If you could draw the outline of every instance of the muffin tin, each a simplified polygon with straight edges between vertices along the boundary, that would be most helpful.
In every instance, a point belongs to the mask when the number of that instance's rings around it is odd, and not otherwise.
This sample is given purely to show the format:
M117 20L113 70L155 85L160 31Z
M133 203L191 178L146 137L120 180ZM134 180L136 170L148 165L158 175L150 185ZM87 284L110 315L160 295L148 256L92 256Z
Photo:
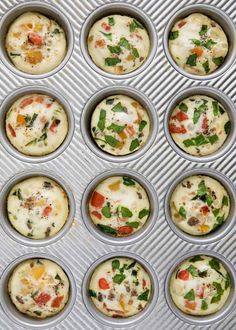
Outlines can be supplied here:
M214 328L227 330L235 328L234 296L220 316L208 317L201 321L190 318L177 312L170 302L168 292L168 279L172 270L182 260L189 256L198 254L215 255L229 268L234 287L236 255L235 251L234 206L228 226L215 233L213 237L200 242L181 235L168 225L169 220L166 194L172 189L175 182L192 171L196 174L204 173L217 178L229 187L230 197L235 201L235 161L236 157L235 144L236 131L235 126L235 65L234 60L236 55L235 32L236 15L232 9L234 4L233 0L220 2L215 8L215 2L206 0L199 5L198 1L137 1L139 0L112 2L105 0L99 2L91 1L39 1L14 2L3 0L0 5L1 20L0 25L1 37L0 50L2 78L0 82L1 98L1 128L0 163L1 211L0 242L1 252L0 275L1 304L0 313L0 328L11 330L28 328L67 329L75 328L88 329L104 329L134 326L137 330L147 327L153 329L194 329L198 324L204 329ZM4 215L4 197L13 180L38 174L48 175L63 185L70 198L71 213L68 225L55 237L47 241L36 242L26 241L11 228ZM6 109L18 96L33 91L45 91L57 97L65 107L69 118L70 130L66 141L56 152L48 156L38 158L21 156L7 143L4 133L4 116ZM94 268L102 261L115 256L126 256L139 260L153 277L154 293L150 304L143 312L129 319L120 320L103 318L93 307L87 295L87 282ZM116 242L113 238L103 237L93 227L87 215L86 204L90 191L101 179L111 175L119 175L124 173L134 177L147 191L152 207L152 213L145 227L133 237L128 237ZM65 30L68 43L68 52L63 62L55 70L43 75L34 76L25 74L14 68L4 52L4 37L7 27L12 20L24 11L33 9L55 18ZM232 124L232 130L225 144L220 151L204 160L186 156L176 147L168 133L167 119L173 106L178 100L196 92L216 97L228 109ZM64 310L56 316L42 321L27 319L15 310L9 300L6 290L6 282L14 266L25 258L40 257L51 259L61 265L71 280L71 296L70 301ZM89 28L98 18L116 13L134 16L147 27L152 45L148 59L140 68L129 74L118 76L107 74L93 65L87 51L86 39ZM197 10L206 13L221 24L228 36L230 44L229 54L223 66L214 73L204 78L185 74L172 63L167 48L167 37L172 24L176 19ZM103 152L92 141L89 128L89 120L93 109L105 96L120 93L136 98L148 109L152 124L150 139L145 146L131 155L116 158Z

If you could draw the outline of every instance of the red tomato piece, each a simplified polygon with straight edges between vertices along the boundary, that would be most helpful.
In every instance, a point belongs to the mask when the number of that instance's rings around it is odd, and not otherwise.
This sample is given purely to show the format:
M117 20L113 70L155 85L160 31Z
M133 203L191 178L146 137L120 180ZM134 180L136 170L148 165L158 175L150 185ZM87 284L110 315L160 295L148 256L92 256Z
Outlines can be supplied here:
M209 129L208 128L208 118L205 116L202 123L202 128L205 130Z
M56 129L60 123L60 120L56 119L54 119L51 124L49 128L50 131L54 133L56 132Z
M104 30L106 31L110 31L111 30L111 26L105 22L104 21L101 25Z
M177 118L177 120L181 122L182 121L187 120L189 118L187 114L181 111L177 113L175 117Z
M184 126L179 127L172 123L173 124L169 124L169 129L171 133L178 133L183 134L187 132Z
M100 40L96 40L95 47L96 48L104 48L106 45L106 43L104 39L98 39Z
M43 42L42 38L36 33L35 32L31 32L28 34L28 38L29 42L37 46L42 46Z
M206 206L202 206L201 209L200 209L203 214L203 215L207 215L209 211L209 210L208 206L204 205Z
M90 202L92 206L100 208L102 207L105 201L105 197L99 193L95 191L94 190L91 200L91 202Z
M189 309L194 310L196 309L196 305L197 305L195 301L190 301L186 300L185 303L185 307Z
M33 103L33 99L34 98L30 97L25 99L20 103L20 108L24 108L29 105Z
M183 20L178 23L178 27L180 28L186 24L186 21Z
M92 211L91 214L98 218L100 221L102 217L102 216L99 212L95 211Z
M8 128L12 136L12 137L16 137L16 133L14 129L11 124L8 124Z
M46 293L41 293L40 295L34 298L34 301L40 306L45 305L51 298L52 297L48 294Z
M48 206L44 208L43 212L43 216L47 217L50 213L52 211L52 207L50 206Z
M186 270L181 270L180 272L179 270L178 277L178 278L185 281L189 280L189 277L190 273Z
M129 226L122 226L118 228L118 234L123 235L128 235L132 233L133 232L133 228Z
M51 306L51 307L58 308L59 308L62 301L64 297L65 296L57 296L57 297L53 299Z
M105 290L109 289L110 288L109 284L105 278L100 278L99 281L99 288Z

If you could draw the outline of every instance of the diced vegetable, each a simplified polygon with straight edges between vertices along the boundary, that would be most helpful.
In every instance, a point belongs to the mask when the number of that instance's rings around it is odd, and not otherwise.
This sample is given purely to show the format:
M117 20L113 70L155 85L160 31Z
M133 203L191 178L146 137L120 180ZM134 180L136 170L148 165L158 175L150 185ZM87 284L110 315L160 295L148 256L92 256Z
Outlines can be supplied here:
M147 290L140 294L137 299L141 301L148 301L148 298L150 290L148 288Z
M169 40L173 40L177 39L179 35L179 31L177 30L175 31L171 31L169 34Z
M99 193L95 191L94 191L92 196L91 203L92 206L100 208L102 207L105 201L105 197Z
M192 289L184 295L184 298L190 301L194 301L195 299L195 293L193 289Z
M116 274L113 278L113 282L117 284L121 284L124 280L126 277L123 273L119 273L121 274Z
M190 273L186 270L182 270L178 272L178 278L185 281L189 280L189 275Z
M99 281L98 285L99 283L99 288L103 290L106 290L110 288L110 286L108 282L105 278L101 278L100 277Z
M134 18L130 25L130 32L134 32L136 29L141 28L139 29L144 29L143 25L135 19Z
M127 208L122 206L120 210L121 212L122 217L125 217L123 218L128 217L132 217L133 215L133 213Z
M57 296L57 297L53 299L51 306L51 307L55 308L59 308L64 297L65 296Z
M119 269L120 267L120 261L116 259L117 260L113 260L112 263L112 269Z
M105 58L105 65L110 66L114 66L121 62L122 61L118 58L111 58L107 57L109 58Z
M50 301L51 297L49 294L45 293L41 293L40 295L34 298L34 300L39 306L43 306L44 305L49 301Z
M97 224L97 227L103 232L107 234L110 234L116 236L117 234L117 230L113 228L112 227L107 225Z
M118 234L123 235L128 235L132 233L133 232L133 228L132 227L127 225L128 226L123 226L119 227L117 231L118 231Z
M186 62L186 64L190 65L191 66L196 66L197 54L191 54L188 58Z
M207 25L202 25L200 32L199 30L199 35L202 36L203 36L207 33L208 27Z
M180 214L182 218L186 219L186 212L185 208L181 206L179 210L179 214Z
M102 31L99 32L102 33L108 40L112 41L112 33L105 33Z
M132 139L129 150L132 151L133 151L139 147L140 145L139 141L137 138L133 140Z
M149 215L149 211L150 212L148 209L142 209L139 213L138 217L140 218L138 219L141 219L147 215Z

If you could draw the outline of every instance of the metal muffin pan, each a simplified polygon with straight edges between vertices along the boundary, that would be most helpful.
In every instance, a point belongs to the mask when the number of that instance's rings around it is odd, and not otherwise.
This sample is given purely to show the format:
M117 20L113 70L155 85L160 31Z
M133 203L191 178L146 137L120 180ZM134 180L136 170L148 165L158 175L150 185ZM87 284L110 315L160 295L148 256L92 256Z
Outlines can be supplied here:
M234 186L232 182L225 176L219 172L210 169L202 168L198 168L186 172L181 175L172 183L167 192L165 200L165 211L166 219L170 228L174 231L176 235L190 243L195 244L209 244L219 240L225 237L235 227L236 215L235 201L236 199L236 191ZM194 175L202 175L211 177L221 183L225 188L229 195L230 199L230 210L229 215L223 224L215 231L206 235L198 236L194 236L186 233L176 226L171 218L170 205L170 200L173 193L177 185L187 178Z
M66 330L77 329L82 330L119 329L120 325L115 324L111 326L100 319L91 315L83 298L84 285L81 284L92 264L112 253L125 256L131 254L148 261L158 278L158 301L153 306L153 312L145 314L145 322L132 322L136 330L151 329L170 330L174 329L195 330L196 326L178 317L169 307L165 299L164 281L173 261L187 253L198 254L199 244L193 244L179 237L169 226L165 218L164 203L166 193L175 180L189 170L201 168L221 173L235 185L236 147L232 144L228 151L202 164L198 161L188 159L171 148L165 135L164 119L169 102L183 89L202 87L205 91L212 86L220 96L223 92L231 100L232 118L235 127L234 104L236 100L235 58L235 37L227 60L221 68L213 74L200 81L197 76L189 77L171 66L163 46L164 32L177 11L182 10L187 5L210 6L212 10L210 16L218 21L227 33L230 41L234 36L217 16L219 10L223 11L229 20L236 24L235 0L200 0L183 1L173 0L133 0L114 2L110 0L79 0L73 1L41 0L43 1L1 0L0 5L0 24L1 38L0 53L2 61L0 65L0 101L3 102L4 95L9 95L17 92L18 88L34 83L61 95L73 107L75 131L69 147L59 157L45 158L40 163L35 159L31 164L14 154L14 158L0 145L0 186L4 187L16 173L31 171L50 171L61 177L73 192L76 206L75 219L67 234L57 240L35 246L21 242L0 226L0 246L1 252L0 275L5 274L5 270L11 262L22 255L29 253L35 257L45 253L49 259L55 256L66 261L67 266L71 271L78 287L75 305L71 312L63 317L60 324L47 324L46 328L52 330ZM99 239L87 227L81 213L81 200L86 189L97 176L110 170L125 168L145 178L158 197L158 217L154 226L143 236L132 243L114 245ZM69 46L67 62L45 75L27 75L16 69L3 54L5 33L10 22L20 14L17 9L28 5L32 8L33 4L38 4L38 10L56 19L66 31ZM112 94L120 93L121 87L123 93L133 90L137 98L143 105L150 104L150 118L153 118L153 141L145 145L145 152L141 149L126 158L111 157L96 146L90 138L89 116L103 96L102 91L111 89ZM138 69L129 74L119 76L107 74L94 65L87 51L86 39L89 28L94 21L107 14L128 14L137 18L147 27L152 43L152 50L146 62ZM205 255L210 250L219 254L236 266L235 228L231 228L225 235L210 244L206 243L200 246ZM34 328L24 320L19 325L18 315L13 320L0 305L0 329L9 330L21 330ZM214 320L201 326L201 330L231 330L236 328L236 308L216 325ZM69 22L68 30L62 21ZM45 8L52 8L51 14ZM7 22L6 16L12 12ZM58 10L59 16L53 16ZM91 99L94 103L88 107ZM230 31L236 29L231 25ZM0 221L5 222L1 215ZM128 6L132 11L128 12Z
M100 90L89 99L86 103L83 110L81 117L81 132L85 142L92 151L99 157L111 162L128 162L138 158L145 154L152 145L158 133L158 120L155 108L148 98L143 94L141 92L130 87L116 86L112 86ZM97 145L92 136L91 131L91 117L93 112L98 104L108 96L119 95L117 94L125 95L130 97L139 102L146 110L149 116L150 120L150 131L149 136L145 144L141 148L136 151L132 153L127 155L119 156L112 155L104 151Z
M220 91L214 88L206 86L197 86L182 90L173 97L169 104L165 114L164 123L164 128L167 139L170 145L181 157L185 158L190 161L202 163L206 162L210 162L216 160L221 157L225 156L231 149L235 143L236 137L236 109L234 103L230 100L228 96ZM177 104L178 104L186 98L195 95L205 95L211 97L219 102L223 105L227 112L229 116L231 124L231 129L229 135L224 143L219 150L209 155L199 157L191 155L187 153L178 146L173 140L169 131L169 120L173 111Z
M0 282L0 290L1 300L0 302L3 309L10 319L15 322L19 326L26 328L35 329L47 329L50 327L54 327L67 317L67 316L71 311L74 305L77 293L76 284L74 277L68 265L62 260L49 254L37 252L28 254L22 255L11 262L4 271L1 277ZM62 310L57 314L48 318L42 320L32 318L18 311L12 302L9 295L8 290L8 282L11 275L17 265L26 260L35 258L48 259L58 264L64 271L67 276L70 284L70 290L69 297L68 301L63 310Z
M153 310L157 303L159 292L159 284L158 278L156 273L149 263L139 256L133 253L117 251L113 253L107 254L103 256L97 260L90 266L85 275L83 279L82 288L82 295L84 303L89 313L98 321L105 325L109 326L113 328L126 328L130 326L134 326L145 320L145 319ZM107 316L99 311L93 303L91 299L88 294L88 290L91 277L97 266L106 261L116 257L127 257L135 260L141 264L147 272L151 280L152 290L150 295L150 299L143 311L133 316L126 318L112 318Z
M14 73L24 78L36 79L40 79L48 77L54 74L63 68L66 64L70 58L73 51L74 43L74 39L73 30L70 22L64 14L53 5L44 2L38 1L28 1L15 6L10 10L5 13L0 22L0 57L5 66ZM64 29L67 41L67 52L62 62L54 69L47 73L40 74L36 75L26 73L21 71L14 66L9 57L6 51L5 46L5 38L9 27L12 22L19 16L28 11L33 11L38 12L48 17L53 19Z
M35 247L40 247L48 245L54 243L62 238L70 229L74 220L75 210L75 202L73 194L67 183L60 177L49 171L41 170L28 170L14 176L5 184L0 192L0 213L1 225L7 235L17 242L21 244L30 246ZM69 204L69 212L68 217L64 225L61 229L56 235L42 239L33 239L26 237L18 232L11 224L8 218L7 209L7 199L10 192L13 187L18 183L24 180L38 176L44 176L49 178L53 180L61 186L67 195Z
M236 300L235 286L236 284L236 274L234 266L222 255L213 251L204 250L200 250L196 252L190 252L182 256L175 261L169 270L166 278L165 285L165 294L166 300L169 306L173 313L183 321L187 323L192 324L195 326L199 326L214 325L214 329L216 329L215 324L221 321L229 315L233 310L235 306ZM196 316L184 313L175 305L172 299L170 292L170 283L171 277L173 273L176 269L180 263L195 255L202 255L211 256L216 258L221 261L223 265L230 274L231 284L231 291L229 296L223 308L217 312L213 314L204 316Z
M86 61L90 67L98 73L108 78L117 79L121 79L130 78L140 73L148 67L152 62L156 52L157 46L157 42L156 31L154 26L151 20L145 12L134 6L125 2L112 2L99 7L93 11L87 18L82 27L80 35L80 45L82 53ZM97 66L92 60L89 54L87 47L87 37L91 28L95 22L104 17L115 14L123 15L135 18L142 23L147 30L150 40L150 49L149 54L146 60L143 65L138 68L134 71L126 74L121 75L117 75L106 72Z
M224 11L214 6L215 7L201 3L187 6L182 8L173 14L166 27L164 33L164 49L166 56L170 63L174 68L177 71L188 78L193 79L205 81L206 80L215 78L221 75L227 71L231 66L235 60L236 54L236 46L235 42L236 38L236 29L234 24L228 15L225 14ZM180 19L194 13L201 13L209 17L218 23L223 29L228 39L229 47L228 53L222 65L215 71L208 75L204 76L200 76L191 74L187 72L178 66L173 59L168 47L169 34L172 28L176 22Z
M151 230L153 230L153 227L158 224L158 214L159 204L157 196L155 191L149 182L140 174L131 170L126 169L122 168L117 168L103 173L97 176L90 182L85 191L82 198L81 205L81 210L83 219L86 226L91 233L93 235L105 243L113 245L125 245L132 244L142 239L146 239ZM139 230L132 235L124 237L114 237L105 234L98 229L91 219L89 213L88 206L92 193L99 183L107 178L115 176L123 176L123 175L131 177L133 179L141 185L147 193L150 205L151 212L144 226Z
M32 85L30 86L26 86L15 90L6 97L2 103L0 107L0 141L4 148L13 156L20 160L32 163L36 163L48 161L58 156L67 148L70 143L74 133L74 128L75 126L73 113L69 103L59 92L44 86L36 85ZM24 154L17 150L11 143L8 138L6 134L5 125L5 118L7 112L15 101L21 97L28 94L33 94L36 93L48 95L57 100L62 106L67 116L68 124L68 131L64 141L62 143L56 150L49 154L40 156L32 156Z

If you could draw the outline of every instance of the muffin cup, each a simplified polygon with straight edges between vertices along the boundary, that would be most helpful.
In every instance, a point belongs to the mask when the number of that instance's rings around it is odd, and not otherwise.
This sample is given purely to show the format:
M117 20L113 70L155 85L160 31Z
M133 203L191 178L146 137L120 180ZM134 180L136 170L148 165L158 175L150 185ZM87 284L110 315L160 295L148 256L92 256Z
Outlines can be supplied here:
M81 115L81 132L85 142L90 149L99 157L110 162L128 162L138 158L145 154L153 143L158 133L158 120L155 108L148 98L141 92L133 88L125 86L111 86L100 90L91 97L86 103ZM141 148L136 151L132 153L127 155L117 156L110 154L104 151L97 145L92 136L91 131L91 117L93 112L98 104L108 96L119 95L119 94L128 96L138 101L146 110L149 116L150 120L150 131L149 136L145 144Z
M58 156L67 148L70 143L74 133L75 122L73 113L71 108L69 104L60 93L53 90L47 87L36 85L26 86L19 89L15 90L6 97L3 101L0 108L1 115L0 116L0 141L4 148L14 157L22 161L33 163L37 163L49 161ZM58 101L63 107L67 116L68 124L68 131L67 135L62 143L56 150L49 154L40 156L32 156L24 154L19 151L12 145L7 136L5 126L5 118L7 112L16 100L25 95L34 93L45 94L50 96Z
M166 277L165 284L165 297L168 305L172 312L181 320L187 323L197 326L206 326L215 325L215 323L219 322L226 318L233 310L235 306L236 300L235 288L236 278L236 272L234 266L222 255L213 251L205 250L200 250L198 251L193 251L183 255L179 258L174 263L169 270ZM189 258L196 255L203 255L207 256L214 257L220 260L230 275L231 281L231 291L227 301L225 305L222 309L215 313L210 315L202 316L196 316L185 313L180 310L174 303L171 296L170 291L170 285L171 277L173 273L180 263Z
M212 243L221 239L225 237L235 226L236 214L235 202L236 198L236 192L233 184L227 177L220 173L215 170L203 168L198 168L185 172L176 178L170 186L166 195L164 204L166 220L168 224L173 231L177 235L182 239L190 243L195 244L207 244ZM208 176L216 180L222 184L225 188L229 195L230 199L230 211L228 216L224 223L215 231L211 233L204 235L198 236L194 236L184 232L174 223L171 217L170 206L170 200L173 193L177 185L182 181L193 175L203 175Z
M97 176L90 182L85 191L83 195L81 203L81 207L82 217L85 225L92 235L105 243L113 245L125 245L132 244L140 240L150 234L151 231L156 222L158 222L158 214L159 204L157 196L155 191L150 182L140 174L131 170L120 168L111 170L107 171ZM98 184L102 181L110 177L119 176L124 176L122 175L129 176L135 180L143 187L146 192L148 196L149 201L151 210L150 214L143 227L132 235L123 237L114 237L105 234L97 228L90 217L88 207L89 201L91 197L92 193Z
M54 327L58 324L68 316L72 309L76 299L77 293L76 285L74 277L69 267L60 259L49 254L37 252L36 253L32 253L21 256L11 262L3 272L0 281L0 292L1 300L0 302L3 310L8 317L19 326L30 329L49 329L49 327ZM57 314L48 318L38 320L30 317L18 311L12 302L8 293L8 282L10 277L16 266L20 263L24 261L33 258L37 258L48 259L58 264L65 272L68 277L70 284L70 296L68 301L63 310Z
M74 43L74 37L72 27L69 21L63 13L53 5L44 2L38 1L28 1L15 6L13 6L2 18L0 22L0 57L4 65L15 74L16 74L24 78L33 79L40 79L48 77L54 74L62 69L66 64L70 58L73 51ZM17 69L11 61L9 57L5 48L5 40L8 29L11 23L19 16L28 11L35 11L40 13L48 17L53 19L64 29L67 41L67 52L63 60L57 67L50 71L46 73L33 75L33 74L26 73Z
M73 194L71 190L68 186L66 182L61 178L55 174L49 171L41 170L28 170L12 177L3 187L0 193L0 212L1 224L3 229L7 235L17 242L24 245L35 247L40 247L48 245L57 241L63 237L69 230L71 226L74 219L75 213L75 202ZM11 224L8 218L7 211L7 197L14 185L26 179L38 176L45 176L53 180L61 186L66 193L68 198L69 204L69 212L68 217L64 225L61 229L56 235L42 239L33 239L26 237L18 232Z
M165 53L168 60L175 70L184 76L191 79L204 81L218 77L224 73L230 68L234 61L236 56L236 42L235 44L236 36L236 29L234 24L228 15L226 15L221 9L203 3L186 6L176 12L175 12L168 22L164 32L164 36L163 40ZM229 46L228 53L225 59L223 64L215 71L208 75L204 76L200 76L188 73L178 66L173 59L169 49L169 34L172 28L176 22L180 19L193 13L201 13L209 17L217 22L223 29L228 39Z
M103 5L94 10L87 18L84 23L81 30L80 39L80 45L84 58L89 66L95 71L100 74L108 78L115 79L124 79L133 77L146 69L150 65L154 58L156 53L157 45L157 33L155 27L152 22L148 15L137 7L124 2L116 2ZM87 46L87 38L90 30L93 24L100 19L106 16L115 14L120 15L130 16L135 18L142 23L147 30L150 40L150 49L149 54L145 62L138 68L132 72L125 74L121 75L117 75L106 72L99 68L92 60L89 54Z
M164 119L164 129L167 140L170 145L178 155L190 161L195 162L202 163L214 161L219 158L225 155L231 148L234 145L236 137L236 127L235 129L236 117L235 106L231 100L223 93L217 89L211 87L205 86L198 86L192 87L181 91L174 96L170 102L166 111ZM209 155L199 157L191 155L187 153L178 146L174 141L169 131L169 120L173 111L177 104L184 100L184 99L196 95L203 95L211 97L215 99L221 103L225 108L229 116L231 123L231 129L229 134L227 138L221 148L215 152Z
M147 318L150 314L154 308L156 306L159 294L159 281L155 271L146 260L135 254L128 252L119 251L107 254L101 257L90 266L85 275L83 280L82 287L82 297L85 305L89 313L98 321L104 325L109 326L113 328L124 328L136 325ZM106 261L110 259L116 257L126 257L134 259L142 265L149 275L151 280L152 288L151 296L150 300L147 304L143 311L133 316L126 318L114 318L107 316L99 311L93 303L91 299L88 294L89 285L91 277L97 266Z

